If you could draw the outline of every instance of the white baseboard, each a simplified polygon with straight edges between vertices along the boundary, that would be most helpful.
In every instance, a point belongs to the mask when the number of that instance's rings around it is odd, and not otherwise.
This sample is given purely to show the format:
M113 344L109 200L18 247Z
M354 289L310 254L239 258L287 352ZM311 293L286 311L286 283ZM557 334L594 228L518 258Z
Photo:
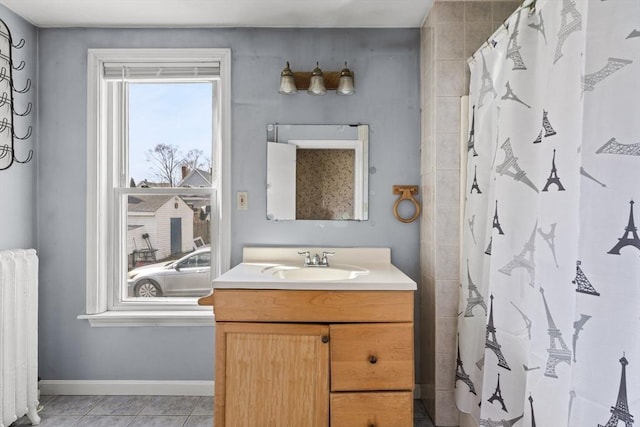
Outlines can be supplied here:
M50 395L167 395L190 396L213 396L214 392L214 381L102 381L80 380L76 381L72 380L41 380L39 383L41 394Z

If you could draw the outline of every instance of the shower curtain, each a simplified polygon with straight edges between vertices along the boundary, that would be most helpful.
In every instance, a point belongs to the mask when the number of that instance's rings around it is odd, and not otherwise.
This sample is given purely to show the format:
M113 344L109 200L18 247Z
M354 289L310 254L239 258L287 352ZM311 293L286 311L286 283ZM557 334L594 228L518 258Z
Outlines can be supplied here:
M640 144L640 0L537 0L534 8L524 4L469 62L471 69L467 174L463 230L457 360L455 379L456 405L483 426L601 427L630 426L640 417L640 241L636 226L640 218Z

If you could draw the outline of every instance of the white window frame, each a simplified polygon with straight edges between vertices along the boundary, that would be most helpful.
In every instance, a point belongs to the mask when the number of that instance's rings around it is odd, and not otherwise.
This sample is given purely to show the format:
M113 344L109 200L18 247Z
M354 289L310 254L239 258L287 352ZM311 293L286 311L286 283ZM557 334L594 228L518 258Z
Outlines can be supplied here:
M106 81L103 77L104 63L150 62L197 63L216 60L220 65L220 77L214 114L214 158L216 162L214 172L215 188L213 192L212 209L213 230L211 279L230 269L230 224L231 202L230 198L231 84L231 49L88 49L87 111L87 140L86 297L86 313L77 318L89 320L91 326L211 326L214 322L211 307L199 307L195 298L173 298L169 301L147 301L140 303L119 304L114 291L120 279L114 271L119 270L115 256L119 223L118 214L113 206L114 194L113 175L116 166L124 161L108 135L113 131L109 127L114 125L108 118L107 107L113 94L108 91ZM150 189L155 194L163 194L164 189ZM187 190L196 193L203 190L194 188Z

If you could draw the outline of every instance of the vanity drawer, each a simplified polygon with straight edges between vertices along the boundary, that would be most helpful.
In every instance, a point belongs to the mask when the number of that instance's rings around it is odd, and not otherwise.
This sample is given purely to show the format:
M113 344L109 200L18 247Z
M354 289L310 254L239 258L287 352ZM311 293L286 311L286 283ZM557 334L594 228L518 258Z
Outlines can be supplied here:
M413 427L413 399L412 392L380 392L378 393L331 393L330 400L330 427Z
M335 324L330 326L331 378L331 391L404 390L412 390L414 382L413 349L413 327L411 323L400 323L390 324L374 323L372 324Z

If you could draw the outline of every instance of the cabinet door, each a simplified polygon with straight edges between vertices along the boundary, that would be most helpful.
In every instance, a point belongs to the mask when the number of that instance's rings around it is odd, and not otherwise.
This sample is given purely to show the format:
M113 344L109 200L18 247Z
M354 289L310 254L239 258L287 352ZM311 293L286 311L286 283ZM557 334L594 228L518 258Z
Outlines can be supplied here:
M216 323L216 359L215 425L230 427L258 426L263 427L288 427L293 426L328 427L329 365L328 325L310 325L255 323Z

